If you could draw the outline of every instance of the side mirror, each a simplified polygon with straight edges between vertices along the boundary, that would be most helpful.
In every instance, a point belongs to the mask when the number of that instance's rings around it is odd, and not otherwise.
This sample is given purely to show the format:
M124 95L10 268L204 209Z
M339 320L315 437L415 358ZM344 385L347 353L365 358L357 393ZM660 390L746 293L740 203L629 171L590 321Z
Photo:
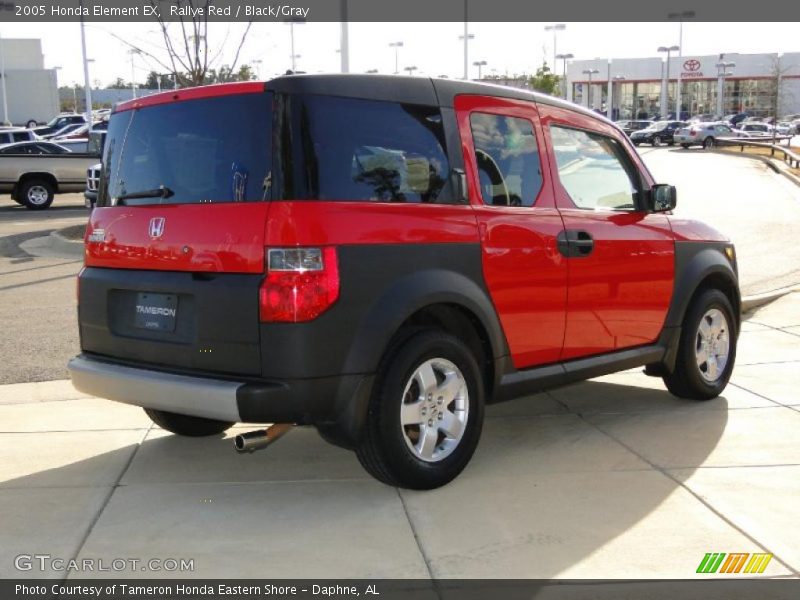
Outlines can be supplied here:
M648 209L652 212L667 212L675 209L677 202L677 193L675 187L667 184L656 184L651 187L648 200Z

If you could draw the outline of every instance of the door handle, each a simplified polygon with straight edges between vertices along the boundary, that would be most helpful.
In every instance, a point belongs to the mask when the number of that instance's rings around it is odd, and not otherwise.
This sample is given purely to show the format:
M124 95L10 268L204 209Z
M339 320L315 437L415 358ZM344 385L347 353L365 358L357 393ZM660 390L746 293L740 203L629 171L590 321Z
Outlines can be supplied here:
M594 241L591 235L585 230L562 230L557 237L557 246L560 253L566 257L573 257L577 258L589 256L592 252L594 245Z

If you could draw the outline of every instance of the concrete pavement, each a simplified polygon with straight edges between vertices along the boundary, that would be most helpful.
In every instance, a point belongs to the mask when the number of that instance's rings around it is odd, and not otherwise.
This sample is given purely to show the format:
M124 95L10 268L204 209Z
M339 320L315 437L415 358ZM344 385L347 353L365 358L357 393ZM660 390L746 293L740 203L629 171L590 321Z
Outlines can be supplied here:
M469 468L449 486L428 493L399 490L370 480L351 453L325 444L311 428L297 428L267 450L246 457L234 454L231 438L235 433L204 439L179 438L158 429L136 408L80 396L66 381L0 386L0 515L0 577L60 575L46 571L16 572L13 559L20 554L46 554L61 558L194 559L194 571L187 573L123 571L128 577L296 577L691 578L706 552L773 552L764 577L800 576L800 504L800 294L794 293L756 311L744 324L736 370L724 396L701 404L669 396L660 382L633 370L489 408L481 444Z

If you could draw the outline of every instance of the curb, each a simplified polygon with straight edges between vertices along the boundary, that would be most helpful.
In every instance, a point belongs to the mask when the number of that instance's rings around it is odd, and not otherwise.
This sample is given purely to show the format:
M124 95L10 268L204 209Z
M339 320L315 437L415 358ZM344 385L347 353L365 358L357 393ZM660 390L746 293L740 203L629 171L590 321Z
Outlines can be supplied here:
M788 171L784 166L783 162L769 157L749 154L728 152L719 149L715 149L711 152L722 155L733 156L737 156L761 161L762 162L775 172L782 175L791 181L791 182L800 187L800 177L796 176Z
M742 314L746 313L766 304L770 303L785 295L795 292L800 291L800 284L799 284L748 296L742 298L741 303L741 310Z
M50 245L52 249L60 253L78 258L82 258L84 254L84 246L83 241L75 241L67 239L56 230L50 233Z

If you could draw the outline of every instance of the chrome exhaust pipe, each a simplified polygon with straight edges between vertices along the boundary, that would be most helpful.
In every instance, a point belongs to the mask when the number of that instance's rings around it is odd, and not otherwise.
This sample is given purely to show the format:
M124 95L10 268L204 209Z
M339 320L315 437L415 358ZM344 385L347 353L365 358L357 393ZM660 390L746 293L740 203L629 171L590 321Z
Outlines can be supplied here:
M251 453L261 449L265 448L284 435L295 426L291 424L275 424L267 428L246 433L235 436L234 443L236 451L240 453Z

